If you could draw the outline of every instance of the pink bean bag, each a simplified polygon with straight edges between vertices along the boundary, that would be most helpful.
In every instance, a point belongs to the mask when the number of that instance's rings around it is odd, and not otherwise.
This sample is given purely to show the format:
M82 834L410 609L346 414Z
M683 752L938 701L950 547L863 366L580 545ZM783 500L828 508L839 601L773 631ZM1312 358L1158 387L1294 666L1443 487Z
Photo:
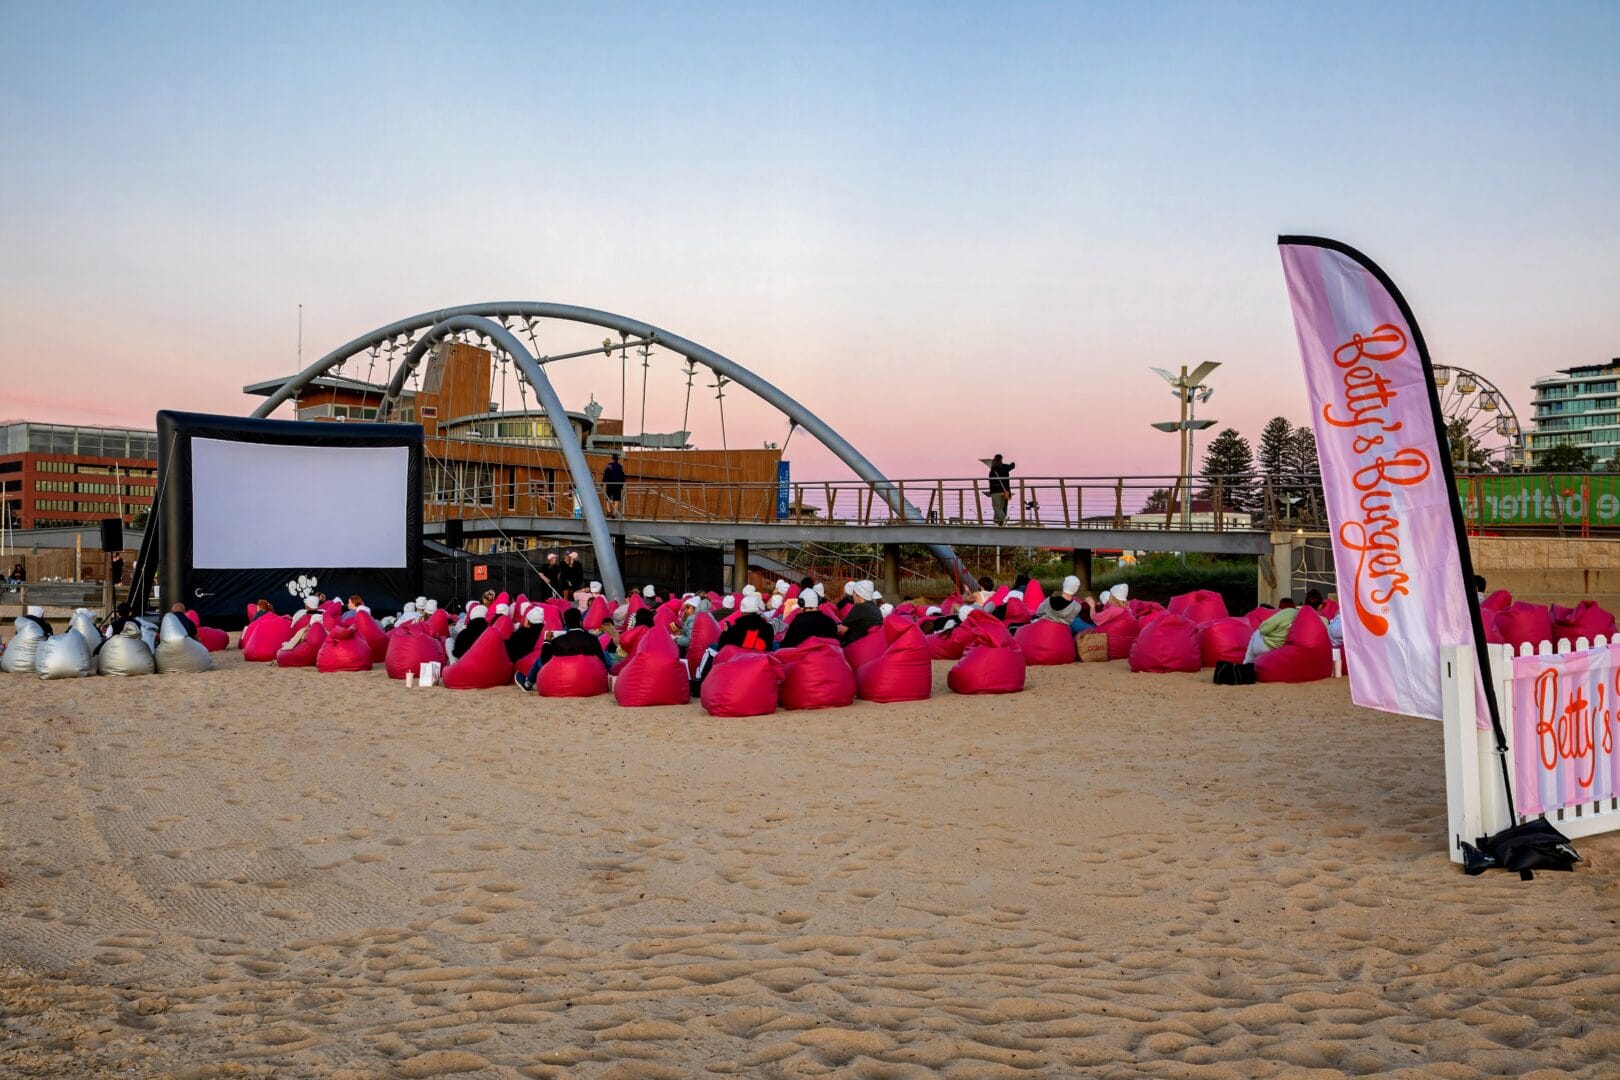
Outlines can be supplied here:
M277 653L292 635L292 623L288 616L266 614L253 621L244 630L239 641L243 654L244 660L250 662L273 662Z
M702 612L695 615L686 657L689 674L694 677L703 656L711 646L717 642L721 632L718 622L707 612Z
M848 706L854 702L856 695L855 675L842 648L828 638L811 638L797 646L777 651L774 655L782 667L783 677L780 692L780 703L787 710L806 710Z
M330 629L339 625L345 612L343 603L337 599L332 599L321 605L320 610L325 620L325 624L330 634Z
M1500 589L1491 593L1480 601L1481 613L1486 613L1485 620L1488 624L1494 614L1506 610L1513 602L1511 593L1505 589Z
M599 630L608 619L611 611L605 598L598 593L590 602L583 616L583 629L594 631Z
M1141 600L1129 600L1128 605L1129 611L1140 623L1144 623L1149 618L1155 615L1164 613L1168 610L1162 605L1156 602Z
M369 644L360 636L351 624L334 628L327 636L317 655L316 666L318 671L324 673L370 671L374 664Z
M1024 591L1024 603L1031 612L1037 610L1045 598L1044 590L1038 581L1032 578L1028 583Z
M427 618L426 624L430 632L436 637L444 639L449 637L451 619L448 612L442 608L431 613Z
M948 631L927 636L931 660L959 660L973 639L973 634L960 623Z
M1172 597L1168 609L1170 613L1182 616L1197 624L1201 624L1228 617L1228 611L1223 598L1219 593L1212 590L1198 590Z
M419 672L421 663L432 662L445 664L448 660L444 644L425 627L416 622L396 630L391 634L384 661L385 671L390 679L404 680L406 673Z
M198 641L202 643L209 652L219 652L227 650L229 646L229 633L221 629L203 626L198 626Z
M750 717L773 713L778 705L783 668L774 655L744 650L735 646L729 646L718 654L703 682L700 697L703 708L712 716L731 717Z
M1543 641L1550 641L1554 638L1551 612L1547 606L1521 601L1517 601L1496 615L1494 627L1503 642L1512 646L1516 650L1528 643L1534 650Z
M947 675L947 685L952 692L966 695L1015 693L1024 690L1027 662L1025 652L1016 643L1002 644L990 644L978 643L967 649L962 659L952 666ZM1031 625L1058 625L1044 620ZM1072 639L1069 647L1073 653Z
M1040 619L1020 628L1014 636L1014 642L1028 664L1043 666L1067 664L1077 660L1077 652L1073 634L1068 626L1045 619ZM1023 683L1020 675L1020 688Z
M1023 599L1014 597L1007 601L1004 616L1004 621L1008 627L1017 627L1027 624L1032 618L1030 609Z
M368 611L357 611L352 624L357 634L369 646L373 663L381 663L385 662L389 644L389 637Z
M1237 663L1242 661L1247 652L1247 646L1256 628L1245 618L1228 617L1207 622L1198 627L1198 639L1201 662L1204 667L1211 667L1222 661Z
M1590 644L1598 635L1613 638L1616 628L1615 616L1591 600L1580 600L1572 609L1553 604L1550 609L1554 640L1566 639L1572 642L1584 637Z
M1104 633L1108 641L1108 657L1110 661L1129 658L1131 647L1140 631L1140 623L1126 608L1110 605L1097 611L1096 628Z
M1265 606L1259 606L1242 617L1250 624L1252 629L1258 629L1262 623L1276 613L1277 609Z
M1264 683L1299 683L1332 678L1332 648L1325 624L1315 610L1302 607L1290 628L1284 644L1257 657L1255 663L1257 681Z
M536 684L536 691L541 697L560 698L579 698L604 695L609 689L608 670L599 658L582 655L555 656L541 668Z
M863 700L884 703L927 699L931 695L932 667L926 637L915 624L892 618L884 621L882 633L887 641L887 649L883 654L856 669L857 694Z
M462 690L492 688L511 684L515 667L506 653L504 638L492 630L485 630L463 656L443 670L443 685L451 689Z
M1319 610L1320 615L1324 621L1330 621L1340 613L1340 606L1337 600L1331 599L1326 599L1322 604Z
M1143 625L1129 652L1129 668L1134 672L1158 673L1179 672L1198 672L1202 666L1197 627L1189 618L1167 612L1152 618Z
M861 666L882 655L888 647L888 640L883 631L883 627L879 626L868 631L866 635L844 647L845 657L852 669L858 670Z
M626 707L645 707L684 704L690 702L690 680L688 670L673 639L666 630L658 629L644 640L634 656L629 659L612 683L612 691L617 704Z
M315 666L319 652L326 638L325 628L321 623L309 626L303 638L296 644L290 647L284 647L277 652L275 659L277 666L286 668Z

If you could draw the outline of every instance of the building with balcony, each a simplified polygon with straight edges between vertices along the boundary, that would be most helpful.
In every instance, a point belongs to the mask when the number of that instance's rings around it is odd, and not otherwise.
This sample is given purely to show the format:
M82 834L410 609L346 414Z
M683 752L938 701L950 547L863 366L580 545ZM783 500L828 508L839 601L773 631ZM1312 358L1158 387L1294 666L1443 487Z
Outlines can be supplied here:
M0 505L7 530L92 525L116 516L127 522L151 506L156 478L157 436L154 430L52 424L27 421L0 421Z
M1557 376L1537 380L1533 383L1532 428L1529 447L1532 468L1541 454L1555 447L1566 445L1588 450L1600 468L1611 466L1620 450L1620 357L1603 364L1579 366L1560 370Z

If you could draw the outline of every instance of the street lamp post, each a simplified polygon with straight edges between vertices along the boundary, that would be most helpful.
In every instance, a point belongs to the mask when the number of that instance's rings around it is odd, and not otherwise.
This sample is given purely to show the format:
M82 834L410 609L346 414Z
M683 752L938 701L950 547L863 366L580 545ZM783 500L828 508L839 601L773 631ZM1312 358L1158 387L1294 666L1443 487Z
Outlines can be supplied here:
M1177 421L1155 422L1152 426L1162 431L1179 433L1180 443L1178 487L1180 492L1181 524L1183 530L1190 530L1190 477L1192 466L1192 432L1212 427L1217 421L1210 419L1200 420L1195 418L1195 402L1207 402L1214 390L1203 382L1221 363L1212 361L1203 363L1189 373L1188 367L1183 364L1178 375L1157 367L1151 369L1167 381L1180 402L1180 416Z

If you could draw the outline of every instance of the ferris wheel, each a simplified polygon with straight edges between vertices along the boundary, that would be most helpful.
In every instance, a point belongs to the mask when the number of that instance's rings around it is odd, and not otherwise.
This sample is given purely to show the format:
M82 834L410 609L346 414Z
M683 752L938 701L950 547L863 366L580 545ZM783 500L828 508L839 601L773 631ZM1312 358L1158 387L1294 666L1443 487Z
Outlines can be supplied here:
M1455 465L1459 471L1503 470L1522 469L1526 464L1523 432L1518 418L1509 400L1491 381L1476 373L1456 366L1435 365L1433 375L1452 448Z

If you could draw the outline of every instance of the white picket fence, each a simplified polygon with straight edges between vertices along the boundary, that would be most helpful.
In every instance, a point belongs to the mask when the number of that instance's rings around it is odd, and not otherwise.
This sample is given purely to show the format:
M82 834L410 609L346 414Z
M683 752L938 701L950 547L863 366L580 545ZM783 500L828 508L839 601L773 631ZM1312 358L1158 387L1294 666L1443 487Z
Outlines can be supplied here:
M1441 659L1444 694L1445 757L1450 859L1456 863L1464 862L1461 844L1531 819L1516 815L1506 799L1493 731L1479 728L1474 679L1477 651L1471 646L1443 646ZM1533 649L1527 642L1516 651L1511 645L1486 646L1502 725L1508 741L1507 766L1510 776L1518 776L1514 766L1514 688L1511 658L1515 656L1564 654L1608 646L1608 639L1600 635L1590 642L1586 639L1543 641ZM1620 829L1620 799L1610 798L1561 809L1544 816L1570 839Z

